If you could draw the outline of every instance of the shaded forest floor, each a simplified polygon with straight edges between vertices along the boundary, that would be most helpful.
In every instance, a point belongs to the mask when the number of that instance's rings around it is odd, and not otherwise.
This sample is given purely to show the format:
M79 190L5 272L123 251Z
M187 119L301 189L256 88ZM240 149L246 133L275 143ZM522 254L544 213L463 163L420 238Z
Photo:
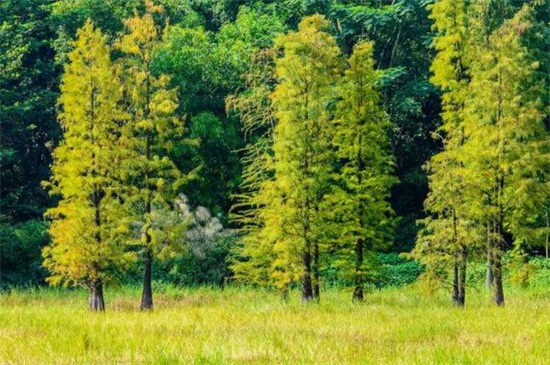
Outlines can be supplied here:
M86 292L49 289L6 292L0 295L0 364L142 364L228 364L237 363L336 364L550 364L550 290L536 291L508 290L507 305L502 308L491 306L487 291L470 289L466 309L453 308L444 293L428 297L414 287L401 289L387 289L371 293L364 304L350 303L350 292L333 289L323 293L321 304L301 305L298 292L294 292L289 303L282 303L276 294L261 291L230 288L223 291L208 289L193 289L183 290L163 288L156 295L156 310L151 313L138 313L139 290L128 288L110 289L106 297L107 313L100 314L86 311Z

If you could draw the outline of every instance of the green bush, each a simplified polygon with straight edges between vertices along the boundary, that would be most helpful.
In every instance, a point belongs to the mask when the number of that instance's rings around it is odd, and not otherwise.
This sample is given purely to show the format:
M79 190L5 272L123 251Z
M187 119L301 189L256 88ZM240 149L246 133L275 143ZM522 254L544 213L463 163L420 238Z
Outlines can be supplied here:
M42 266L41 249L48 243L49 239L46 222L39 220L32 220L16 225L0 224L0 288L10 286L43 285L46 272Z
M378 258L381 269L380 272L380 280L377 284L378 288L387 287L400 287L415 282L420 275L424 270L422 266L419 262L401 257L398 253L389 253L387 254L379 253Z

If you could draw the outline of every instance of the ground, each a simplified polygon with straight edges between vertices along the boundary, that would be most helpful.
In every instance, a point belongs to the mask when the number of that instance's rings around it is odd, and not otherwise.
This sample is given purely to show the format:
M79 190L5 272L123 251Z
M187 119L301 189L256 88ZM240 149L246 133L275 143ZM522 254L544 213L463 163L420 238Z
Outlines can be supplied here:
M453 308L444 293L428 296L417 288L411 287L403 289L386 289L369 294L365 303L352 304L350 291L333 289L324 292L320 304L303 305L299 300L299 292L294 292L289 303L282 303L276 294L258 290L231 288L224 290L162 288L156 295L156 309L150 313L138 313L139 290L128 288L106 288L107 313L91 313L86 310L86 293L78 290L56 289L17 290L0 294L0 364L306 364L528 364L539 365L550 364L550 292L509 289L506 306L502 308L491 305L489 294L482 289L470 290L466 309Z

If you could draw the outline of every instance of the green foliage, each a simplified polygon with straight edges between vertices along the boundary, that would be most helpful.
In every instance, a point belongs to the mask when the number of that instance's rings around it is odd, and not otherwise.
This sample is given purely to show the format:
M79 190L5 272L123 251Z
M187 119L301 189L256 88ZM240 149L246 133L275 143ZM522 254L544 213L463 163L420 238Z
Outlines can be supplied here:
M368 277L373 275L374 268L371 260L374 252L388 246L392 236L392 211L388 200L391 187L397 181L392 175L394 163L390 150L388 134L389 124L388 118L380 104L380 94L376 87L381 73L374 71L373 43L362 42L357 44L349 61L349 66L339 84L339 100L336 107L334 135L332 143L341 166L335 171L334 178L336 183L327 199L334 231L334 240L336 255L344 277L353 278L358 295L362 296L362 288Z
M30 285L43 282L46 276L42 263L41 249L49 242L48 225L44 221L38 220L32 220L16 225L0 224L0 287Z
M0 83L0 120L1 124L0 143L0 220L16 225L23 222L41 217L45 208L53 202L39 184L49 178L49 165L51 161L51 150L60 138L60 129L55 120L55 105L61 68L52 64L54 56L52 45L55 35L54 29L48 19L48 13L44 7L51 1L45 0L9 0L0 2Z
M415 282L424 271L424 267L419 262L405 258L398 254L394 253L387 254L377 254L378 263L380 266L380 271L378 276L379 280L375 283L377 287L401 287Z
M49 282L55 284L77 284L92 288L112 278L112 272L122 267L127 260L120 239L123 210L117 195L120 191L117 165L123 162L126 150L123 139L118 137L118 124L128 118L119 105L122 97L120 81L115 72L110 59L110 49L106 42L106 37L88 21L84 27L78 31L78 37L74 43L74 50L68 55L71 63L67 64L62 80L59 103L62 109L59 118L64 131L64 141L54 150L51 182L47 184L53 194L59 195L61 199L57 207L49 209L47 214L52 220L50 231L53 243L44 249L44 265L50 272Z

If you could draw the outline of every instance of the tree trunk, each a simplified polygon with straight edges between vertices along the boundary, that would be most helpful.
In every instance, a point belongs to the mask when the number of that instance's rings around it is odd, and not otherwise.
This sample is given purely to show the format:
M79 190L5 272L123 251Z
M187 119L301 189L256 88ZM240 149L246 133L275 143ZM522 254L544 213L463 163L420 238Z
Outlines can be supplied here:
M96 279L89 285L89 291L88 306L90 311L105 312L105 307L103 291L103 285L101 279Z
M458 288L458 292L457 305L464 308L465 302L465 284L466 280L467 258L467 251L466 247L462 247L460 254L459 263Z
M354 279L354 284L355 286L352 299L354 301L364 301L363 276L362 269L364 261L364 246L363 239L359 238L356 243L356 263Z
M504 305L503 279L502 276L502 259L504 246L503 242L502 231L502 222L501 220L495 224L495 234L493 240L493 245L492 264L494 281L493 296L493 300L495 304L500 306Z
M487 231L486 264L486 280L485 285L488 290L490 290L493 286L494 282L493 271L493 265L492 244L491 233L490 229L490 225L488 223Z
M149 248L146 253L144 269L143 288L140 307L140 310L153 310L152 280L152 268L153 254Z
M302 301L305 302L313 300L313 295L311 275L311 254L308 246L305 251L302 256L304 268L304 272L302 276Z
M546 224L547 222L546 229L547 227L546 239L545 252L547 260L549 257L549 250L550 232L550 215L548 210L547 209L546 216Z
M319 265L319 244L316 242L314 245L314 255L312 268L313 270L313 278L312 287L313 295L313 299L318 302L320 301L320 288Z
M500 252L494 255L493 276L494 274L494 291L493 300L495 304L500 306L504 304L504 297L502 277L502 256Z
M453 266L453 280L452 289L453 287L452 294L452 298L453 304L458 305L459 305L459 274L458 263L458 259L455 255L455 258Z

